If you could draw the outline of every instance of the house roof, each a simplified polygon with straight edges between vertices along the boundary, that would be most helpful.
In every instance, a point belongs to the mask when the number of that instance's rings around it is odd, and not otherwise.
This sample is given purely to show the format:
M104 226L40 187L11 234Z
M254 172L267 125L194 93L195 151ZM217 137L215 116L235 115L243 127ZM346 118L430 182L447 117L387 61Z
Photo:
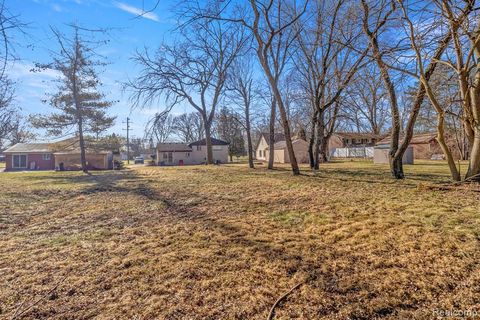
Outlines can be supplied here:
M187 144L183 143L159 143L157 146L157 150L160 152L188 152L192 151L192 150Z
M430 143L431 141L436 139L437 134L435 133L425 133L421 134L414 134L411 140L410 144L423 144ZM391 140L391 136L388 136L383 139L376 144L379 145L390 144ZM400 141L403 141L405 135L401 135L400 137Z
M274 143L280 142L281 141L285 141L285 135L282 133L275 133L274 136ZM269 143L269 135L271 135L267 132L262 132L264 133L261 133L259 141L257 144L257 146L263 136L266 141L268 145Z
M213 138L211 138L211 141L212 145L229 145L230 143L219 139ZM206 145L206 138L190 143L188 146L190 147L195 146L201 146Z
M51 147L51 143L17 143L4 151L4 153L48 153L52 152Z
M279 150L286 149L286 141L284 140L282 141L280 141L274 144L274 150ZM292 139L292 144L299 143L301 141L306 142L305 140L301 139L294 139L293 141ZM267 149L269 149L268 146Z
M385 135L382 135L370 133L365 133L347 132L335 132L334 134L343 138L348 139L381 139L385 137Z
M79 143L78 138L69 138L57 142L43 143L18 143L4 151L6 153L54 153L58 154L63 153L75 154L80 152ZM102 150L95 145L95 142L89 141L86 139L85 141L87 153L108 153L108 151Z

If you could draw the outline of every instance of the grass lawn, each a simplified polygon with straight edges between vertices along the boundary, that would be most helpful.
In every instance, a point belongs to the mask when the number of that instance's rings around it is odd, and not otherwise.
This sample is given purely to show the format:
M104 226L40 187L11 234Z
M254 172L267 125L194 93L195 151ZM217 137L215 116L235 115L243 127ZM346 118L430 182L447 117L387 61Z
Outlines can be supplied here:
M1 169L5 168L6 164L5 162L0 162L0 169Z
M409 178L404 181L392 181L385 166L374 166L371 162L345 162L326 163L315 176L306 169L301 176L293 177L286 166L268 173L262 166L250 171L244 165L177 167L134 167L122 172L95 172L90 176L75 172L1 173L2 190L0 201L0 318L111 319L265 319L277 299L296 285L301 284L276 308L275 319L433 319L433 310L480 310L480 193L467 188L446 191L431 189L429 185L447 182L449 177L445 163L427 162L405 167Z

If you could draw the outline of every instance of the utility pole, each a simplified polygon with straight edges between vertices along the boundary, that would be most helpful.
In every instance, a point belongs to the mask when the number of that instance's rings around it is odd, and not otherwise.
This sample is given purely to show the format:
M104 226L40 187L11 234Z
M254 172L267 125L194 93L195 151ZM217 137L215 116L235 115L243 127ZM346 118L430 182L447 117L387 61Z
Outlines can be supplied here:
M130 123L131 125L130 119L128 116L126 122L122 122L125 124L126 124L126 129L122 129L125 130L126 130L127 142L127 164L130 164L130 146L129 139Z

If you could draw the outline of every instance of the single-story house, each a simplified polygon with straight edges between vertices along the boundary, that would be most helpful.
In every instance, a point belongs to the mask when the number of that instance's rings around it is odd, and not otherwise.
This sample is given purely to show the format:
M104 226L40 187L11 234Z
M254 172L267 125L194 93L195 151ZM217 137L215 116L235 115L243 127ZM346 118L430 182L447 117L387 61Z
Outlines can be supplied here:
M334 150L337 148L368 147L373 147L379 141L385 137L385 135L381 135L370 133L341 132L333 133L329 140L329 144L328 146L330 151Z
M411 140L410 145L413 149L413 153L414 159L443 159L443 152L437 140L436 141L437 133L423 133L421 134L414 134ZM447 138L447 142L451 149L455 158L458 159L460 158L460 151L457 145L453 139ZM377 143L377 146L389 146L391 142L391 138L392 137L388 136ZM400 136L400 141L403 141L404 137Z
M157 154L156 159L158 165L193 165L206 163L207 154L206 143L206 139L202 139L189 144L181 143L159 143L156 150ZM219 139L211 138L214 163L228 163L228 149L229 143Z
M52 149L50 143L18 143L4 151L6 158L6 171L19 170L53 170L55 167L55 162Z
M305 140L301 139L293 139L292 142L295 157L298 163L309 163L308 150L308 144ZM273 147L274 149L274 163L290 163L290 159L287 148L286 141L284 140L275 143ZM265 160L268 161L269 159L269 147L267 147L266 152L266 156Z
M267 156L269 144L269 133L261 133L261 134L258 141L255 154L257 160L267 160L268 154ZM285 141L285 135L282 133L275 133L274 138L274 143L280 142L281 141Z
M25 170L81 170L80 151L75 138L52 143L19 143L5 150L6 160L6 171ZM99 150L89 147L86 151L86 155L87 165L90 170L94 170L111 169L113 164L112 157L112 153L108 151Z

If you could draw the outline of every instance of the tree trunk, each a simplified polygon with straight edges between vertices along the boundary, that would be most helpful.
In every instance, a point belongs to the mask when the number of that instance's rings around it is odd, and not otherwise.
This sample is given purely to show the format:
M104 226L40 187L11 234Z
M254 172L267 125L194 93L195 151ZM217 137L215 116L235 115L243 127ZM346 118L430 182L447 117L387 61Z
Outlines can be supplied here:
M328 145L329 137L326 137L324 136L320 145L319 158L320 163L327 163L328 161Z
M437 115L437 140L446 158L452 177L453 181L460 181L461 179L460 174L456 165L451 151L446 143L445 139L444 128L445 121L444 117L444 113L439 112Z
M274 98L273 97L272 101L270 117L269 130L269 154L268 165L268 169L272 170L273 169L274 157L274 153L275 133L275 128L276 108L276 99Z
M470 157L469 166L467 171L466 178L469 178L480 174L480 102L479 95L480 89L477 87L480 83L480 71L477 71L476 78L476 82L475 80L477 86L471 89L471 104L473 128L472 127L473 135L473 143L471 143Z
M209 165L213 164L213 155L211 137L211 124L205 119L204 119L206 147L207 148L206 153L207 157L207 164Z
M78 126L80 153L82 170L84 173L88 173L88 169L86 159L85 145L83 133L83 122L81 118L77 121L79 121Z
M413 136L414 127L423 102L425 97L426 92L424 84L420 82L413 105L405 131L405 137L394 156L393 161L399 163L401 163L403 156L409 145ZM438 61L442 58L444 52L448 46L452 35L448 34L440 41L439 45L434 54L429 65L426 70L423 78L427 81L429 81L437 66ZM466 16L470 11L465 11L463 14ZM462 25L457 23L456 27L457 29ZM403 169L402 174L403 176Z
M246 126L247 142L248 158L249 168L254 168L253 155L253 148L251 134L250 116L249 109L248 105L245 109Z
M475 129L475 136L474 141L472 146L468 170L466 175L465 178L469 178L480 174L480 128Z
M324 141L325 135L324 113L323 111L318 111L317 109L317 119L315 128L316 128L314 148L314 164L313 169L315 170L319 170L319 164L321 160L321 150L320 150L325 143ZM322 157L323 159L323 154Z
M316 125L318 113L316 110L313 113L311 121L312 128L311 129L310 139L308 148L309 160L309 164L311 169L314 169L315 158L314 155L314 149L316 133Z

